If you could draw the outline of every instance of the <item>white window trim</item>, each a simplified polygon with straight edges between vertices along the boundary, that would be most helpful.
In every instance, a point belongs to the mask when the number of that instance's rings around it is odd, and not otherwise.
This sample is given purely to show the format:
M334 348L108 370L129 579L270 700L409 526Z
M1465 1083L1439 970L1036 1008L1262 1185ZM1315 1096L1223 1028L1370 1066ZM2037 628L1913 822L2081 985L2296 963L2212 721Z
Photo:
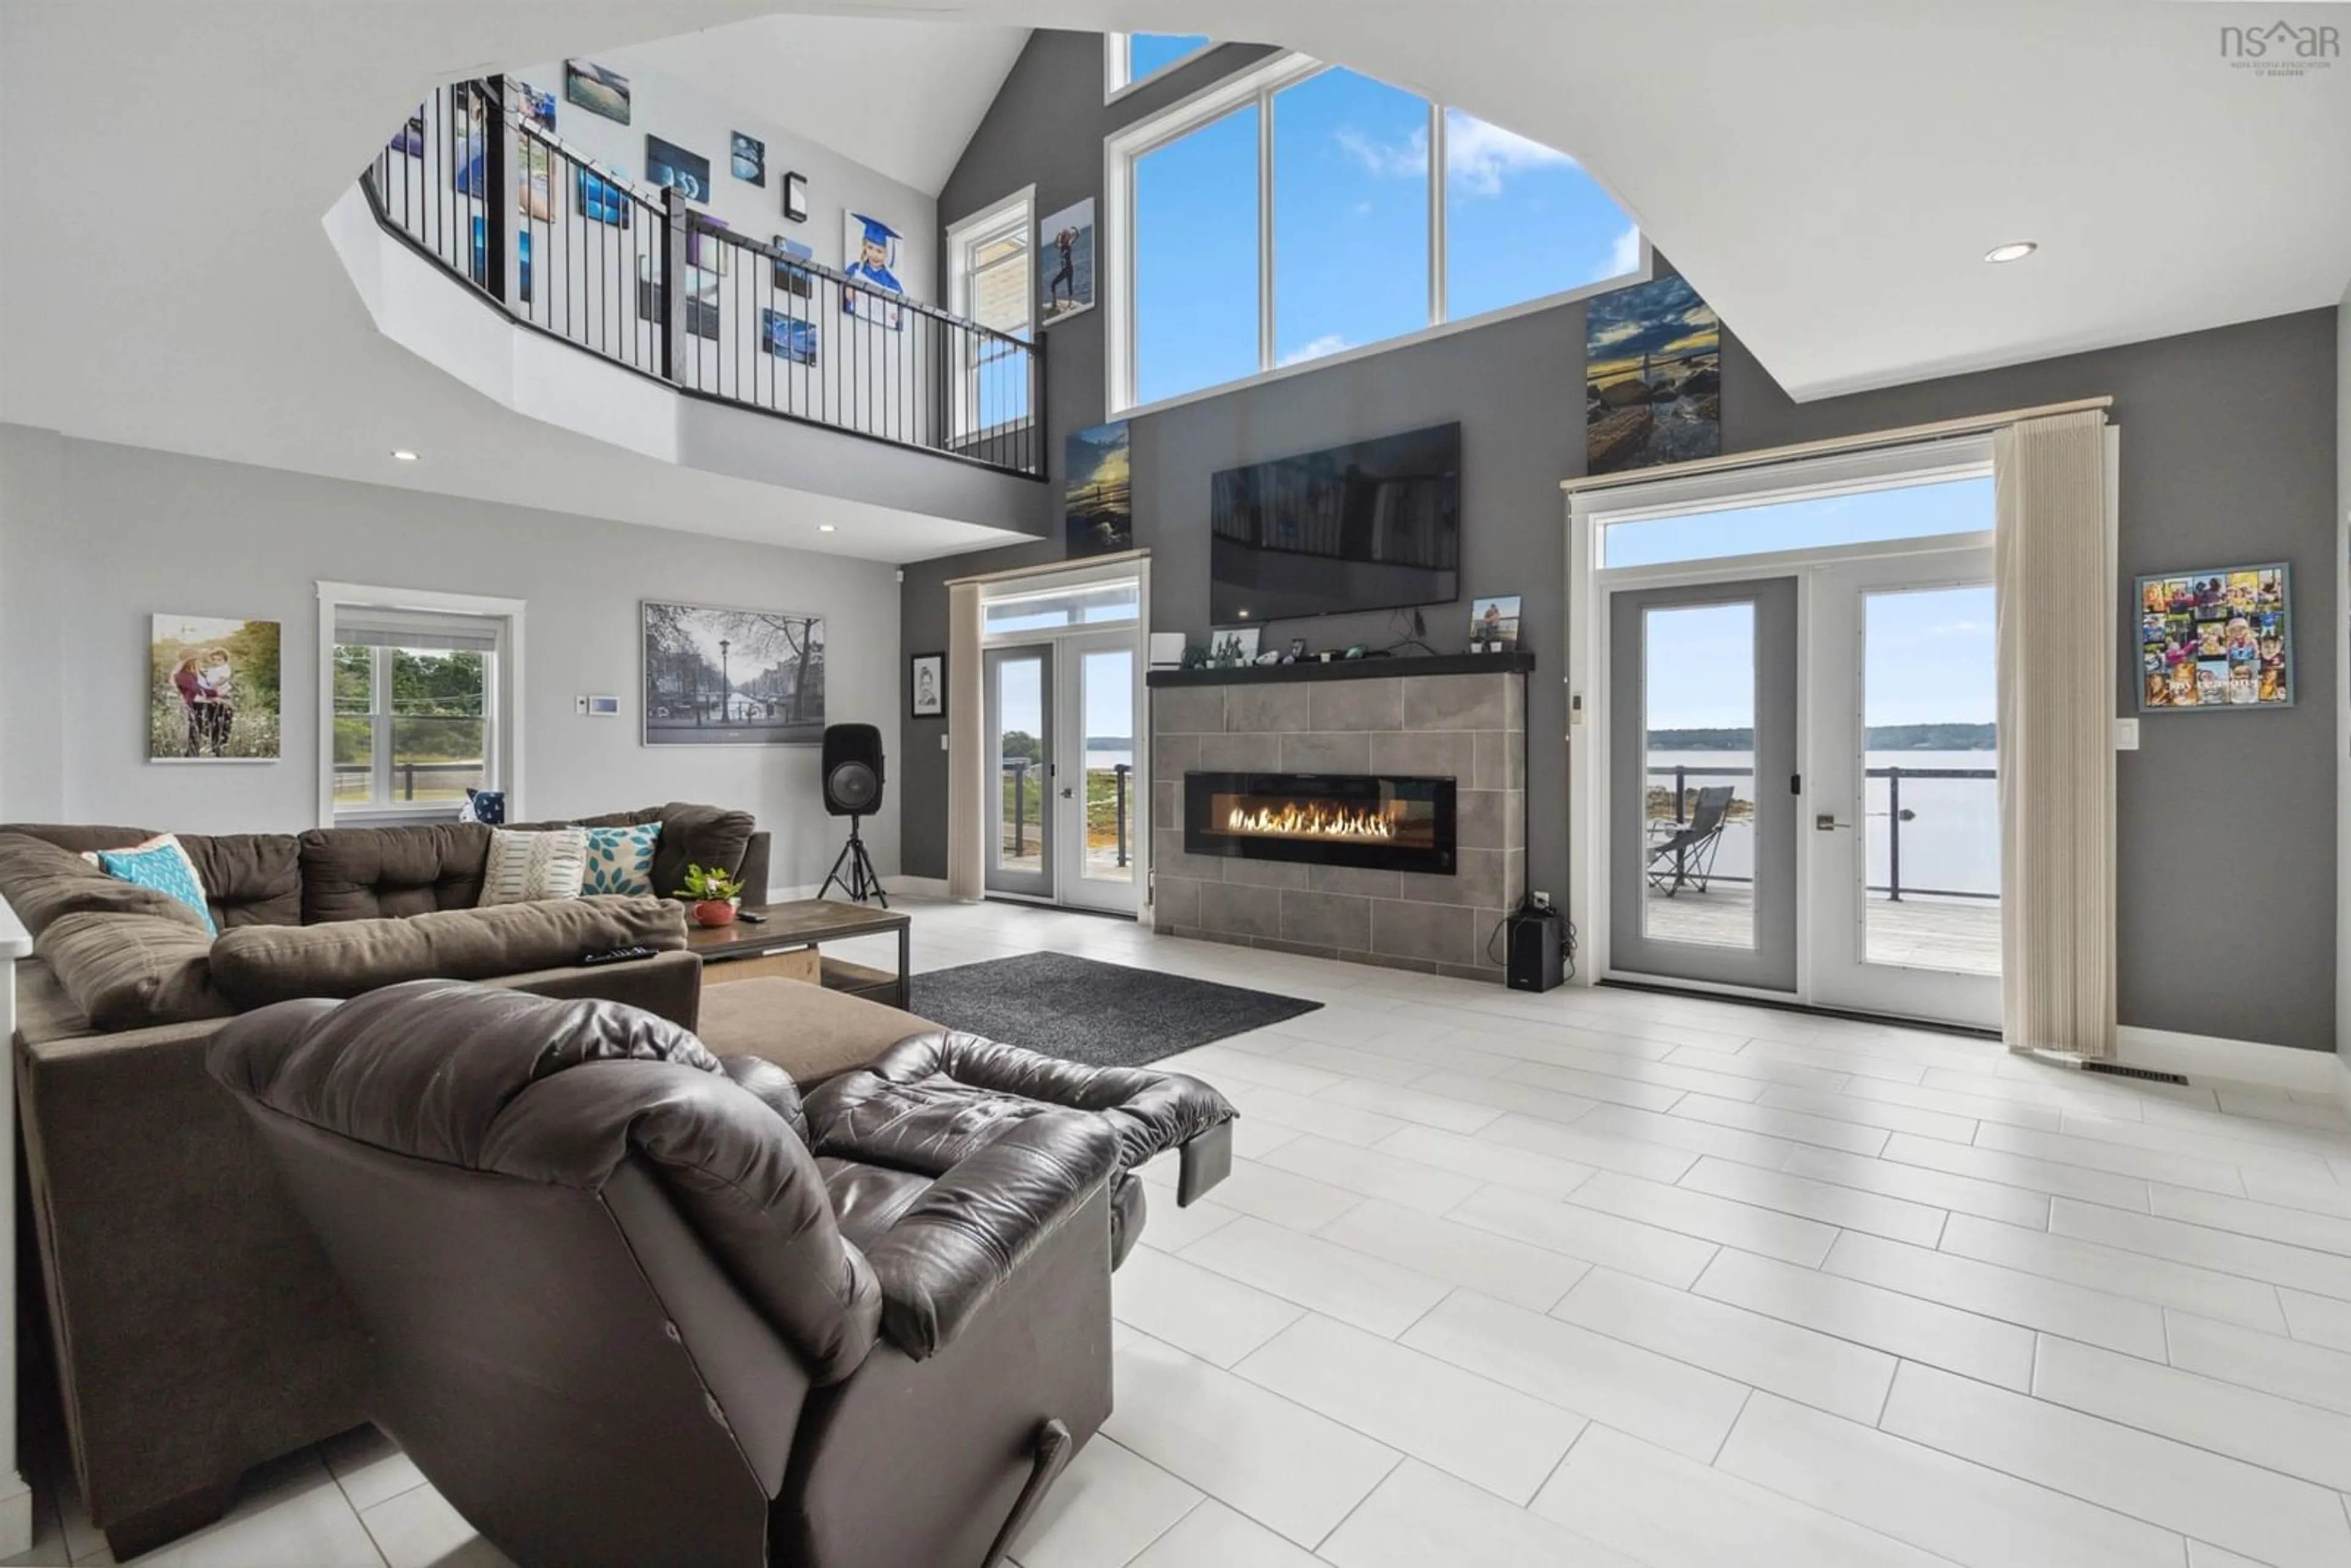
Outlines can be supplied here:
M523 706L526 601L516 599L321 580L316 582L319 604L317 647L319 824L322 827L450 819L447 804L337 810L334 796L334 625L336 606L348 605L474 615L505 621L505 638L484 703L491 742L485 762L487 788L506 789L509 818L523 821Z
M1115 32L1104 34L1104 103L1108 105L1169 74L1211 54L1221 41L1211 36L1201 48L1137 78L1130 75L1132 63L1130 41L1136 34Z
M1641 229L1640 261L1633 271L1458 319L1446 319L1446 120L1448 105L1429 99L1429 326L1290 365L1276 364L1273 287L1274 262L1273 99L1278 93L1332 67L1311 56L1293 51L1280 54L1212 84L1104 139L1102 236L1106 407L1113 419L1152 413L1526 316L1651 279L1656 276L1654 251L1646 228ZM1259 326L1260 369L1239 378L1145 402L1135 401L1134 168L1140 158L1228 114L1253 104L1259 111ZM1610 198L1632 215L1612 189Z
M1035 206L1036 186L1032 183L949 225L946 231L949 311L968 320L977 320L970 293L967 259L972 246L998 231L1018 227L1025 243L1027 342L1037 344L1037 221ZM983 428L977 425L967 381L967 365L953 367L952 427L956 443L982 442L1027 428L1034 423L1039 411L1032 407L1022 416Z

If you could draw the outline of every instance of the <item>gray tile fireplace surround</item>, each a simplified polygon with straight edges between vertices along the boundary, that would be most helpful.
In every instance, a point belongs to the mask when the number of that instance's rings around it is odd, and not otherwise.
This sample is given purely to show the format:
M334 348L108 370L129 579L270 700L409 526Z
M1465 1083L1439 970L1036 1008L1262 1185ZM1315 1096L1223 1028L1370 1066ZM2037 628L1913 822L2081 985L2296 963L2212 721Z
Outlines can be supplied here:
M1529 657L1397 659L1352 666L1312 665L1154 674L1150 680L1153 783L1153 926L1180 936L1470 978L1499 980L1500 967L1488 959L1488 939L1524 891L1524 688ZM1191 771L1384 773L1454 778L1458 784L1458 874L1448 876L1275 861L1187 855L1185 850L1183 779Z

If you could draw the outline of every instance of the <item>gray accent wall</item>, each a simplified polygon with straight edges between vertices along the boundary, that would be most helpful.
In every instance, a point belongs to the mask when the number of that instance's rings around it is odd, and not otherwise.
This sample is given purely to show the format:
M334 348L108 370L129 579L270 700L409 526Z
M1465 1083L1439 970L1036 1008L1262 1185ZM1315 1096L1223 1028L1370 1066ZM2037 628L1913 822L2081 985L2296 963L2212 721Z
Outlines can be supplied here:
M2298 707L2284 713L2149 716L2139 749L2118 759L2120 1014L2126 1025L2328 1051L2335 1042L2337 628L2343 612L2337 562L2337 312L2323 310L1799 405L1728 330L1723 348L1725 448L1737 451L2110 393L2121 434L2122 588L2138 572L2283 559L2294 567ZM1530 886L1558 891L1565 879L1564 507L1557 482L1583 472L1583 306L1571 304L1247 386L1133 421L1135 543L1153 551L1154 628L1203 635L1207 626L1207 510L1210 476L1218 469L1453 419L1464 425L1464 601L1425 611L1438 651L1463 648L1469 595L1522 593L1522 637L1540 662L1531 687ZM1034 181L1040 213L1100 192L1102 137L1255 56L1228 47L1107 109L1102 102L1099 37L1039 31L939 199L948 224ZM906 872L943 877L946 857L944 723L905 721L898 772ZM1041 500L1057 509L1061 439L1105 416L1101 310L1045 334L1056 486ZM905 653L945 647L948 578L1061 559L1055 537L1043 543L907 567L903 622ZM1386 614L1275 624L1269 639L1304 635L1315 646L1393 640ZM2116 712L2137 712L2126 649Z
M889 724L899 710L897 590L890 565L82 440L22 426L0 424L0 660L12 674L0 689L0 820L95 821L197 831L297 831L319 822L318 580L518 597L525 601L525 815L562 817L689 799L748 810L774 834L774 885L811 888L823 878L844 831L820 804L816 747L647 747L640 743L640 599L649 597L815 612L827 617L827 717ZM162 765L146 761L149 616L159 612L280 621L283 758L269 764ZM898 869L894 801L864 831L883 872ZM618 694L622 716L594 719L574 712L575 695Z

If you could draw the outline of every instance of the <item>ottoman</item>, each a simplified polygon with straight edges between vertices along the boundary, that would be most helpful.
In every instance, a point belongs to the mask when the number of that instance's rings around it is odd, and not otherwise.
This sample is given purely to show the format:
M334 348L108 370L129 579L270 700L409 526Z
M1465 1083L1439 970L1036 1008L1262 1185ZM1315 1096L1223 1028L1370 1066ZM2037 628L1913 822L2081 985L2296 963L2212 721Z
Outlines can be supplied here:
M939 1030L938 1024L893 1007L783 977L766 977L704 988L695 1032L716 1056L755 1055L783 1068L805 1092L850 1069L865 1066L902 1040Z
M893 1044L867 1064L835 1075L804 1099L807 1142L828 1176L879 1167L935 1178L1023 1121L1051 1110L1074 1109L1097 1113L1111 1126L1120 1148L1119 1171L1112 1179L1113 1267L1123 1261L1140 1234L1145 1218L1144 1185L1135 1174L1140 1166L1172 1147L1181 1151L1178 1207L1187 1206L1230 1174L1233 1107L1211 1086L1184 1074L1120 1067L1092 1067L935 1027ZM852 1207L887 1210L890 1195L868 1190ZM887 1214L872 1212L872 1221L887 1224Z

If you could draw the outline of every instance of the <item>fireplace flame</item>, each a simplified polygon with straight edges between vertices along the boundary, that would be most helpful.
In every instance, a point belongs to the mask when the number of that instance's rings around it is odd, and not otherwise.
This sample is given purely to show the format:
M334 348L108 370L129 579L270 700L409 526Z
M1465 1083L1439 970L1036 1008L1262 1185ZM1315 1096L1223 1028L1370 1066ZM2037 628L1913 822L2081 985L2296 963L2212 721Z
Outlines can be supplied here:
M1239 834L1296 838L1360 841L1388 841L1395 838L1395 826L1383 809L1290 803L1276 808L1233 808L1228 816L1227 831Z

